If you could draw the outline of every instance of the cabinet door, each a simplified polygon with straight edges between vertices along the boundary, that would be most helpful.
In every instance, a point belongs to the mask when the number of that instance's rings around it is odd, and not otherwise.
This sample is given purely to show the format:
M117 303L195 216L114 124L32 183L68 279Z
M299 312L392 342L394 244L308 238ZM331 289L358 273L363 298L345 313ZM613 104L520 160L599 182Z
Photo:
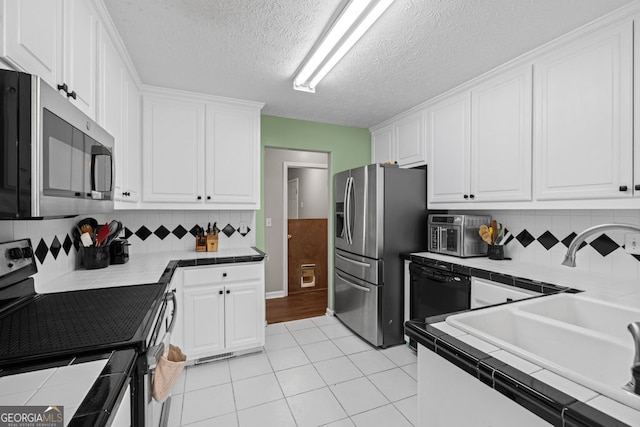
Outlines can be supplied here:
M632 58L632 21L614 26L582 39L541 59L534 64L535 112L535 125L534 140L537 179L535 193L537 199L580 199L629 197L631 193L632 177ZM620 191L621 186L628 186L628 192Z
M231 351L239 349L264 345L264 295L261 289L261 285L259 281L252 281L247 283L230 285L226 286L225 304L226 345L227 350Z
M143 98L143 144L142 148L143 162L143 202L166 202L201 203L203 198L204 167L204 123L205 113L204 104L145 94Z
M239 110L227 108L223 109L208 105L207 109L206 176L206 201L212 203L236 204L238 209L243 207L257 209L259 205L259 180L260 174L259 155L260 151L259 130L259 113L252 111Z
M62 44L61 29L62 23L62 5L61 0L42 1L38 0L9 0L4 2L4 14L3 19L5 39L4 55L12 64L25 71L39 76L55 88L60 79L60 63Z
M449 98L434 105L427 110L427 136L431 154L430 159L428 187L429 188L428 199L429 203L444 202L464 202L469 200L470 134L470 93L466 92L460 95Z
M426 148L424 124L424 115L422 111L405 118L403 118L394 124L395 140L397 148L397 161L400 166L414 166L426 164Z
M184 340L185 352L190 360L222 352L225 347L224 323L225 319L225 301L224 286L210 286L184 287Z
M99 45L99 78L100 107L98 113L98 121L101 126L114 137L114 145L117 146L122 143L123 137L123 105L124 82L125 70L118 52L106 32L101 31Z
M396 151L394 143L394 132L393 125L389 125L372 133L372 163L378 163L395 162L397 159Z
M531 200L531 150L532 130L531 126L532 100L532 68L528 66L515 72L508 73L472 89L471 94L471 193L476 201L514 201Z
M124 99L125 107L123 137L120 144L116 144L115 150L116 164L116 191L115 196L116 200L127 202L137 202L139 199L140 165L140 147L141 143L140 122L140 97L138 89L133 79L125 72L124 90L125 88Z
M63 74L62 81L68 85L68 90L76 93L76 98L69 100L91 118L95 118L96 83L97 45L97 16L90 0L64 0L63 32Z

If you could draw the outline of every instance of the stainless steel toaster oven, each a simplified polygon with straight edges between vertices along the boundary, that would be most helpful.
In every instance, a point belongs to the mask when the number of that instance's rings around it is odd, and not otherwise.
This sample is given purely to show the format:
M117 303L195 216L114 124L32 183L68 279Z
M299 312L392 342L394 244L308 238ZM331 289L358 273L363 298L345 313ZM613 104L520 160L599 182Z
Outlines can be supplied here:
M487 245L481 238L479 234L479 229L482 224L490 225L491 217L486 215L464 215L442 214L432 214L428 216L428 248L429 252L438 253L460 257L464 257L485 256L487 252Z

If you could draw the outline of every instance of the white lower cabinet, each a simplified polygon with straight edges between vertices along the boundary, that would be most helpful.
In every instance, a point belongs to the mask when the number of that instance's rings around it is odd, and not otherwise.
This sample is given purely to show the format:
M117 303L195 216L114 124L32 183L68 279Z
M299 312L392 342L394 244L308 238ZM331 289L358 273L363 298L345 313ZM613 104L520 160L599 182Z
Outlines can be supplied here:
M199 359L214 357L220 354L261 348L264 344L265 319L264 272L263 262L257 263L227 264L216 266L185 268L182 277L183 292L182 299L182 325L184 333L183 350L189 362Z
M419 344L418 349L418 427L460 427L477 426L510 427L516 425L520 427L550 426L549 423L483 383L479 380L423 346Z

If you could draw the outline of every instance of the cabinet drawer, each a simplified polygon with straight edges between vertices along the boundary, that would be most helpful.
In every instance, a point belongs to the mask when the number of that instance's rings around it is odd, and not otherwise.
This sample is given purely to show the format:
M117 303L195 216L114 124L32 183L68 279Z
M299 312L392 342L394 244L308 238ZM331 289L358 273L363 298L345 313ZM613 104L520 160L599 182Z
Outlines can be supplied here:
M541 294L532 291L501 284L496 282L479 279L474 277L472 278L471 293L471 309L475 308L507 302L509 300L514 301Z
M184 268L184 286L190 286L206 284L224 284L234 282L250 280L261 279L263 275L263 267L262 263L241 263L237 264L229 264L188 268Z

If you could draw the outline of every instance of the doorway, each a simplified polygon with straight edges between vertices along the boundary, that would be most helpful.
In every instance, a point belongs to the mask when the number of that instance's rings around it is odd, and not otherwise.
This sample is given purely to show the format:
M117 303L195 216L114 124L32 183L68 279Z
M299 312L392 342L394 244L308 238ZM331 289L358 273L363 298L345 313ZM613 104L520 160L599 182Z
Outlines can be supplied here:
M265 152L265 218L267 225L265 229L265 244L270 259L266 266L267 286L267 322L272 323L323 315L328 307L329 214L330 210L329 195L330 181L328 153L323 153L294 150L267 148Z

